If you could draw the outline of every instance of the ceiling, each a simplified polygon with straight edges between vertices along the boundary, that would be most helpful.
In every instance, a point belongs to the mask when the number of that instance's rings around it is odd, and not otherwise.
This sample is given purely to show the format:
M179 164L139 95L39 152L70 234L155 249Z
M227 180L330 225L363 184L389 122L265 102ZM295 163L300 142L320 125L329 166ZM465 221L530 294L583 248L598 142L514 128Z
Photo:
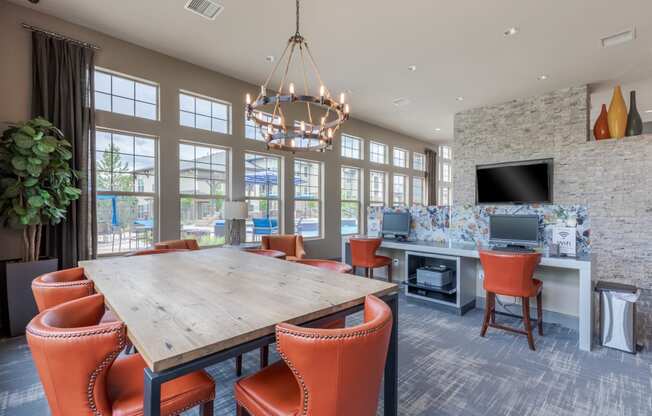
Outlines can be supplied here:
M652 79L652 1L648 0L510 0L478 1L410 0L400 1L378 0L303 0L302 5L302 33L308 40L325 82L331 91L351 90L352 116L420 139L435 142L453 138L453 114L462 110L542 93L567 86L596 83L599 90L615 82L637 85L639 81ZM265 59L269 54L278 57L294 29L294 0L218 0L226 9L212 22L183 9L187 0L42 0L37 6L22 0L12 0L17 3L255 84L262 84L272 67ZM636 27L637 40L609 48L601 48L600 38ZM652 91L639 91L639 103L642 110L652 109ZM398 98L409 98L409 104L397 108L391 102ZM519 27L515 36L504 36L509 27ZM536 79L543 74L549 77L544 82ZM416 65L416 72L408 71L409 65Z

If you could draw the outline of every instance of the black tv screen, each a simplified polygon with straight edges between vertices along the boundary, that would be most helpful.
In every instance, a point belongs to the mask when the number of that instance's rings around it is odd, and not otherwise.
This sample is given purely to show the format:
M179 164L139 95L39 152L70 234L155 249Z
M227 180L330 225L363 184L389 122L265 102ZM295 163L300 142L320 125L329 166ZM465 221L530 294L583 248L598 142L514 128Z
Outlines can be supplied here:
M532 161L480 166L476 166L476 200L478 204L503 203L552 203L552 180L553 160L539 160Z

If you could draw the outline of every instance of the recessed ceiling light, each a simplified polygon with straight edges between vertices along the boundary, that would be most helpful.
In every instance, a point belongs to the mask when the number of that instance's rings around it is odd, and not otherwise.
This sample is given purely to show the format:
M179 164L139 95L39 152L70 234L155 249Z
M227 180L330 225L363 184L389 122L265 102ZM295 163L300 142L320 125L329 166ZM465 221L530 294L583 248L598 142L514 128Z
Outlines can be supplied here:
M410 101L408 98L402 97L400 98L398 98L392 101L392 104L397 107L404 106L410 103Z
M540 75L537 79L541 81L547 80L548 78L548 76L544 74Z
M416 71L417 68L416 65L409 65L407 68L408 70L412 72Z
M504 36L511 36L516 34L519 32L519 28L517 27L511 27L504 31Z
M460 96L456 97L456 100L462 102L460 101L464 101L464 97Z
M275 57L272 55L270 55L265 58L265 59L267 62L272 63L275 61Z
M440 132L441 130L441 128L435 128L436 133L437 132Z

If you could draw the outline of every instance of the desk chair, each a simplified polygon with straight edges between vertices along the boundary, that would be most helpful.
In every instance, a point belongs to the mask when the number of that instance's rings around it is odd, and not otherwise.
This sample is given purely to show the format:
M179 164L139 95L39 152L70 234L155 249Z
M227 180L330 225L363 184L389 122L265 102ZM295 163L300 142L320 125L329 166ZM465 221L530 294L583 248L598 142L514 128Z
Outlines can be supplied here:
M268 250L277 250L286 253L286 260L295 260L304 258L306 254L304 247L303 236L299 235L263 235L261 241L261 248Z
M486 292L484 321L481 332L483 338L486 334L488 327L492 327L520 334L526 335L530 349L535 350L530 318L530 297L537 297L537 320L539 336L543 334L542 281L533 278L534 272L541 259L541 253L512 253L480 250L480 259L484 272L483 286ZM512 296L521 298L524 324L525 331L495 323L495 303L496 295Z
M194 239L184 239L180 240L172 240L159 242L154 244L154 249L177 249L196 250L200 249L198 242Z
M382 242L382 238L371 238L358 237L349 239L351 255L351 264L353 267L353 274L356 274L356 267L363 267L365 271L365 276L373 279L373 269L380 267L387 267L388 282L392 282L392 259L388 257L376 255L376 251L380 246Z

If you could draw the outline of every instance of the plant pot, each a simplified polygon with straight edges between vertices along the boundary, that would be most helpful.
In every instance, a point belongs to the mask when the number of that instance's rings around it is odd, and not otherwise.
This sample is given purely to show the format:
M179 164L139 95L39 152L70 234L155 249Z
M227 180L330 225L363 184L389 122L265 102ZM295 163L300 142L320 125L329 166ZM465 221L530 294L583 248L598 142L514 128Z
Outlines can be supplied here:
M6 261L1 269L0 267L1 279L0 283L3 290L2 297L3 304L2 319L2 328L4 333L12 337L21 335L25 333L25 329L30 320L39 313L31 290L31 283L33 279L42 274L58 270L58 259L44 259L38 261L30 262Z

